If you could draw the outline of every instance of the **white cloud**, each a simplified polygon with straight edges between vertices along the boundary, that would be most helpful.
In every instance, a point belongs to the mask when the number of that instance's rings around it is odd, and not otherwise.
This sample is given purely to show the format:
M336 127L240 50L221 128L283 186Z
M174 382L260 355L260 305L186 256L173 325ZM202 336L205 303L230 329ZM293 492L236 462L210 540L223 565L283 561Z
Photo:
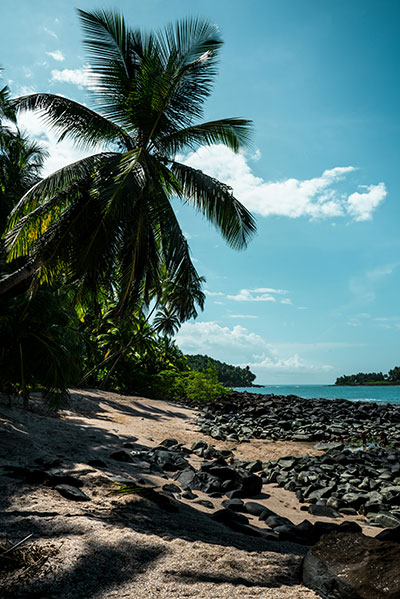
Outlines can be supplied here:
M268 346L261 336L255 333L251 333L245 328L240 325L236 325L231 329L228 327L223 327L214 321L193 323L187 322L183 323L181 328L177 336L177 341L182 350L189 353L194 351L206 353L212 350L224 348L228 353L230 348L236 348L257 351L261 347L267 348Z
M66 83L70 83L76 85L80 88L85 87L91 89L95 89L98 79L97 75L93 72L92 68L88 65L84 66L86 67L75 69L63 69L61 70L55 69L51 71L51 80L54 81Z
M280 299L280 303L290 305L292 304L292 302L289 298L285 298L281 300Z
M46 161L42 175L46 176L59 169L80 159L93 153L92 151L83 151L76 148L71 140L65 140L59 143L57 141L58 137L56 133L45 126L36 112L21 112L18 117L18 123L19 127L40 142L49 153L49 157Z
M279 358L274 358L267 356L262 357L260 361L248 363L250 369L261 369L270 372L289 372L291 373L299 371L303 374L305 373L320 372L324 372L332 370L333 367L329 365L316 365L301 359L298 354L285 359Z
M209 296L224 296L225 294L221 292L213 292L208 290L204 290L204 293Z
M368 190L362 193L356 192L348 196L348 213L357 221L367 221L372 219L372 213L376 208L385 198L387 194L386 188L383 182L376 185L364 186Z
M183 323L176 339L179 346L184 353L200 353L209 355L217 359L233 364L248 365L255 370L258 376L262 377L264 373L292 373L295 377L307 373L324 373L331 370L331 366L324 364L315 364L300 357L298 349L308 351L326 349L339 344L332 343L317 344L291 344L275 345L267 343L260 335L251 332L246 328L238 324L232 328L221 326L216 321L207 322ZM236 317L250 317L246 315L236 315Z
M266 217L275 215L293 218L306 217L313 219L322 219L348 216L357 221L370 220L374 211L386 196L385 184L363 186L367 189L363 192L357 191L349 194L339 191L338 184L357 169L353 166L337 167L325 170L320 176L304 180L293 178L280 181L267 181L254 174L245 154L236 154L221 144L211 147L202 147L186 156L179 156L178 159L195 168L199 169L231 186L235 195L249 210Z
M276 302L276 297L275 299L274 294L285 294L288 292L284 290L275 289L271 288L259 288L255 289L241 289L239 293L235 295L227 295L228 299L241 302L243 301L260 302Z
M61 51L59 50L57 50L53 52L47 52L45 53L54 59L54 60L59 61L61 62L65 60L65 58Z

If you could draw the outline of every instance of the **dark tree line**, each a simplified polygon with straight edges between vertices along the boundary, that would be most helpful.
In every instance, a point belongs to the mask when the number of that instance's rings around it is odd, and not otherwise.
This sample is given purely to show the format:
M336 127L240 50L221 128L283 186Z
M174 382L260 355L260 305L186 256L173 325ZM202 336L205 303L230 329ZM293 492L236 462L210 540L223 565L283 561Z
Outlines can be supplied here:
M218 381L224 385L232 387L249 386L252 384L256 377L256 375L251 372L248 365L244 368L237 366L230 365L205 355L186 355L187 363L191 369L202 372L206 370L210 367L216 369L218 377Z
M337 378L335 384L338 385L352 385L375 384L400 384L400 367L398 366L392 369L386 374L373 372L369 373L363 373L361 372L357 374L345 375Z

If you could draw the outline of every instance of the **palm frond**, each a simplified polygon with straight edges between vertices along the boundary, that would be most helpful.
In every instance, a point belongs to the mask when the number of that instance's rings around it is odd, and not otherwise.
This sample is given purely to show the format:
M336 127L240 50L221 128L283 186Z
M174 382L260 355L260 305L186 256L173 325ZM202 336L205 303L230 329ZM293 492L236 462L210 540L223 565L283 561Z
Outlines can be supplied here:
M221 143L225 145L237 153L243 147L248 146L252 133L252 124L249 120L238 118L228 118L195 125L182 129L174 131L170 134L166 135L158 141L158 148L169 156L173 156L186 147L194 149L202 145L211 145Z
M235 249L245 248L257 229L254 218L251 214L233 195L231 188L198 170L177 162L173 162L171 168L173 174L182 187L182 195L188 203L205 216L220 232L228 244Z
M132 148L132 142L129 136L123 129L104 117L79 103L64 97L52 94L43 93L23 96L13 100L12 105L17 111L26 110L37 110L45 123L60 133L60 140L67 138L72 139L76 145L82 148L97 148L101 144L119 144L128 149Z

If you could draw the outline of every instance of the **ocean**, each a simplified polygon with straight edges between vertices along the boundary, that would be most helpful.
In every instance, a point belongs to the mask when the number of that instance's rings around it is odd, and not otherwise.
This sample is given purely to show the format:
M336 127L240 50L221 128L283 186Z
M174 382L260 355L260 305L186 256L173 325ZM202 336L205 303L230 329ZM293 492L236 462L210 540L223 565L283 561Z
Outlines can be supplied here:
M360 401L375 402L379 404L400 404L400 386L349 386L315 385L274 385L259 387L245 387L237 388L238 391L247 391L253 393L283 395L295 395L306 399L317 398L324 398L331 399L340 398L352 401Z

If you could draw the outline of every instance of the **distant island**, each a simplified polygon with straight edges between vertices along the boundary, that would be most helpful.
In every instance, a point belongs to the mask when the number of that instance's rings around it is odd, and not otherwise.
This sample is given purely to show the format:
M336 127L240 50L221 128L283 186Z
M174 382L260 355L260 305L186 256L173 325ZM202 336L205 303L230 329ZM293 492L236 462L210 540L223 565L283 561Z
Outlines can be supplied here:
M198 355L186 355L188 366L193 370L203 372L209 368L213 368L216 370L219 382L228 387L248 387L253 386L253 381L257 378L255 374L251 372L248 365L244 368L237 366L230 365L205 355L196 354Z
M400 366L395 367L386 374L373 372L369 373L361 373L350 375L344 375L336 379L335 385L342 386L356 386L365 385L363 386L384 385L400 385Z

